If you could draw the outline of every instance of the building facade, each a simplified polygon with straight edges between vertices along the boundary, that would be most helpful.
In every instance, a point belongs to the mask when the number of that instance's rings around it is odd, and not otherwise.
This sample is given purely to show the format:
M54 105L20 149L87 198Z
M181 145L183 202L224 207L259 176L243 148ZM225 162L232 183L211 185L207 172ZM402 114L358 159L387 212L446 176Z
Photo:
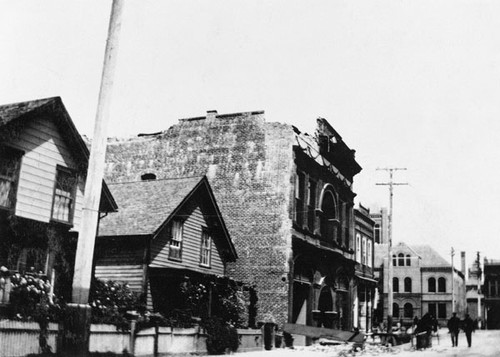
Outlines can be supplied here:
M82 214L83 193L87 171L89 151L74 125L60 98L54 97L0 106L0 265L12 272L41 275L50 282L56 294L70 301L74 258ZM99 211L103 213L115 212L117 205L104 182ZM9 286L3 281L0 302L8 302L6 290Z
M483 291L485 299L485 310L486 328L491 329L500 329L500 260L489 259L485 258L484 261L484 282Z
M159 178L206 175L212 188L237 251L238 261L228 265L227 274L237 280L256 287L258 294L258 321L273 320L281 327L285 322L348 329L352 327L353 284L355 259L354 254L353 178L361 169L354 157L354 153L324 118L317 119L317 130L314 136L303 133L291 125L265 122L263 111L220 115L212 111L203 117L181 119L178 124L159 134L144 135L128 140L119 140L109 143L107 157L107 178L115 182L136 180L145 173L153 173Z
M455 310L462 318L466 311L465 298L465 281L463 272L452 268L450 264L429 245L408 245L404 243L399 243L392 247L393 281L393 315L394 321L398 321L407 326L411 325L415 317L420 318L427 312L434 316L441 326L446 326L447 320ZM387 245L377 245L375 254L380 275L383 282L381 286L383 293L378 308L378 318L387 317L387 293L388 289L387 280L387 263L388 249Z
M355 258L356 262L355 267L355 289L354 294L355 298L353 306L353 327L365 332L370 331L372 327L373 309L377 284L374 273L374 226L375 222L370 218L370 211L359 203L359 207L354 210L355 224Z

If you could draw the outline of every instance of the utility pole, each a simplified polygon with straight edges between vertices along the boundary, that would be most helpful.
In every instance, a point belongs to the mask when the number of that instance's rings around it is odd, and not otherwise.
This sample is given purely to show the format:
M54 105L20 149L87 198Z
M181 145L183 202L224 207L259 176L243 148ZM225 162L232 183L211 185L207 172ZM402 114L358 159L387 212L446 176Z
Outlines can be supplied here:
M88 351L91 312L89 304L89 297L95 241L98 223L99 205L101 196L107 138L107 127L110 109L111 92L116 64L119 34L121 26L121 16L124 0L113 0L109 24L100 89L93 136L85 187L82 216L76 254L72 291L72 304L69 304L69 309L64 321L64 328L65 332L61 348L63 355L80 356L86 356Z
M482 329L482 321L481 296L482 293L481 288L482 271L480 261L480 253L481 252L477 251L477 267L478 271L477 278L477 286L478 304L477 317L478 325L478 329Z
M393 190L394 186L401 185L408 185L408 183L395 183L393 180L393 175L394 171L406 170L406 168L377 168L377 170L383 170L389 172L389 182L381 183L376 183L376 185L385 185L389 186L390 199L390 203L388 221L388 276L387 280L388 292L388 297L387 328L387 332L390 333L392 332L393 317L393 276L392 253L392 234L393 200Z
M452 306L452 313L455 312L455 302L454 283L454 258L455 252L453 246L451 249L451 269L452 273L451 280Z

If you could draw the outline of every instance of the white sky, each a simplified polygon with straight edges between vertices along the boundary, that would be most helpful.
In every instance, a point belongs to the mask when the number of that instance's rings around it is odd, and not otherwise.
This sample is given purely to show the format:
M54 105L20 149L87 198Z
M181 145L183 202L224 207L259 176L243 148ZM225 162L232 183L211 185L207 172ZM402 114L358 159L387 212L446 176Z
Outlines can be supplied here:
M395 174L396 181L411 185L396 187L394 199L394 241L430 244L449 259L450 248L467 251L469 262L477 250L491 258L500 258L500 244L495 222L500 218L499 151L500 122L500 1L420 0L401 0L255 1L125 0L109 136L123 136L165 130L180 118L204 115L206 110L215 109L220 113L266 110L266 121L286 122L313 134L317 116L327 118L356 153L363 170L355 179L355 190L364 206L388 206L388 188L374 183L387 181L388 174L375 168L391 166L409 168ZM93 129L111 1L0 0L0 103L7 103L60 95L80 132L90 136Z

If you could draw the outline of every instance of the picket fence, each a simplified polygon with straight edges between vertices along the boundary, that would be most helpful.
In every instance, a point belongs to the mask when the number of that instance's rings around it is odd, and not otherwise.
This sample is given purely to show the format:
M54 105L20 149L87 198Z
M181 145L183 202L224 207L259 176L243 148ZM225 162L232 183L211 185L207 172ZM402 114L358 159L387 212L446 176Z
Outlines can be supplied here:
M88 351L104 353L109 352L119 354L127 352L137 356L150 356L181 353L206 354L206 336L200 327L186 328L173 328L167 327L149 328L132 333L131 331L119 331L112 325L92 324ZM0 320L0 357L18 357L40 353L38 340L39 334L39 327L37 323L6 320ZM261 329L238 329L240 344L238 351L242 352L263 349L263 338ZM58 323L51 323L48 328L49 332L48 344L52 347L52 352L57 352Z

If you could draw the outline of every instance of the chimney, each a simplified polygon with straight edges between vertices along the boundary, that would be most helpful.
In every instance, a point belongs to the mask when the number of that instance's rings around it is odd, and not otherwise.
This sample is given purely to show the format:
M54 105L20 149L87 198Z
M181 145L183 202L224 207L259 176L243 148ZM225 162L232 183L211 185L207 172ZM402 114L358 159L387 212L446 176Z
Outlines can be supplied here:
M464 275L465 277L466 269L466 253L467 252L463 251L461 253L461 271Z
M215 120L217 113L218 115L217 110L208 110L206 116L206 120L214 120L214 118Z

